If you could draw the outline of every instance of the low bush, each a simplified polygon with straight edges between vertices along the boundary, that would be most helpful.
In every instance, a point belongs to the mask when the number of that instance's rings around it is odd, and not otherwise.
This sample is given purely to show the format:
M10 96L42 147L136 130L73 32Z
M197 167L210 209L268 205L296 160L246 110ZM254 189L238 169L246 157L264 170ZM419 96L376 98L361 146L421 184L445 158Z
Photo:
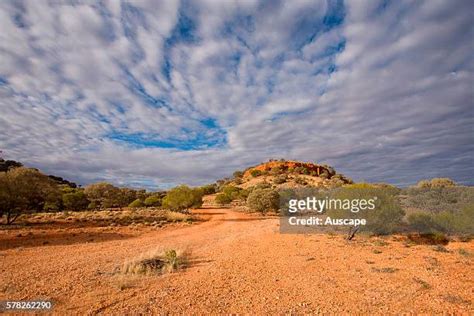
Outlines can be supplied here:
M144 200L144 205L147 207L157 207L161 206L162 202L162 200L159 196L153 195L148 197Z
M196 208L201 206L203 202L202 200L203 192L199 189L194 189L184 185L181 185L170 190L163 199L162 203L165 208L175 211L181 211L185 210L189 208Z
M229 185L228 185L224 187L223 186L222 193L226 195L232 200L236 199L238 197L239 193L242 189L238 187Z
M135 200L129 204L129 207L132 208L139 208L144 206L144 203L139 199L137 199Z
M257 177L262 175L262 171L261 171L257 169L254 169L250 171L251 176L253 177Z
M215 201L215 202L221 205L223 205L228 204L232 202L232 198L228 195L224 193L220 193L216 196Z
M279 196L278 192L272 189L255 189L248 195L247 202L247 206L251 209L260 212L265 213L269 211L277 211L279 208Z

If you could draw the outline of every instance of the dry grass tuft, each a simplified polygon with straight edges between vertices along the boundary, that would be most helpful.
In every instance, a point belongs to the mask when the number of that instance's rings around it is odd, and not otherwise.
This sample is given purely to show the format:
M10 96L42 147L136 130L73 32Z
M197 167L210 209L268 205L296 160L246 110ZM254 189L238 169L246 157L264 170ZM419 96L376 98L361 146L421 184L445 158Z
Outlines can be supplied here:
M132 260L125 262L120 269L120 273L124 274L141 275L153 275L176 272L177 271L185 268L188 263L189 253L185 251L178 251L171 249L163 251L156 251L144 254Z

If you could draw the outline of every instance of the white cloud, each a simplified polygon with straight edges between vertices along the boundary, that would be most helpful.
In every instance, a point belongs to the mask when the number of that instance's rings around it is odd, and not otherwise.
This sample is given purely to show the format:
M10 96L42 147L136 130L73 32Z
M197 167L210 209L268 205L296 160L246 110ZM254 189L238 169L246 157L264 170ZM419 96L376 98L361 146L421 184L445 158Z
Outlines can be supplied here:
M0 146L6 156L83 183L104 179L117 183L152 183L163 186L184 182L194 184L208 182L265 159L284 157L330 163L353 178L406 184L429 176L450 176L461 182L472 183L474 143L473 82L473 32L469 1L401 1L388 3L369 1L346 2L334 17L335 3L323 1L271 2L264 4L254 1L192 1L182 5L177 1L134 1L130 4L109 1L104 4L52 4L36 1L0 2ZM143 136L134 143L113 140L113 134ZM158 148L158 141L179 142L177 148ZM345 16L341 24L326 22Z

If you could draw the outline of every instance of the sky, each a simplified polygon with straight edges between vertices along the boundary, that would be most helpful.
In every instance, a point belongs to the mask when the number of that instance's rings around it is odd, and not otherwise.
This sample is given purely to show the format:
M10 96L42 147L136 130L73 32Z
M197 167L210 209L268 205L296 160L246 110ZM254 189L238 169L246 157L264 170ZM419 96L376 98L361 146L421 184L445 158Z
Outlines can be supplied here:
M197 1L4 1L0 1L0 149L4 157L84 185L99 181L107 181L120 186L144 187L149 189L166 188L183 183L194 185L209 183L271 158L282 158L328 164L355 181L385 182L405 186L426 178L449 177L463 184L474 184L474 3L468 0L433 1L232 1L209 0Z

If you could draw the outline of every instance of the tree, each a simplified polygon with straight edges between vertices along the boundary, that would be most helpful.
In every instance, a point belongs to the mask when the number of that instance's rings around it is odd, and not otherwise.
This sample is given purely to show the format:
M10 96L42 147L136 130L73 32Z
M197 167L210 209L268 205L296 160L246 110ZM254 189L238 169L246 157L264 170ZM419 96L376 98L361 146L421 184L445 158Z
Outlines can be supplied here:
M0 173L0 217L6 216L6 223L11 224L22 214L31 211L38 210L42 210L46 202L54 202L54 198L58 196L58 188L56 184L45 175L36 170L22 167L17 167Z
M202 190L190 188L186 185L182 185L172 189L168 191L162 202L163 206L168 209L175 211L182 211L192 207L200 207L202 204L202 200L203 194Z
M84 190L80 189L76 189L71 192L64 193L62 196L62 200L63 206L66 210L78 211L86 209L90 202L87 198L84 192Z
M90 202L89 208L99 208L101 209L106 208L117 207L121 206L122 202L120 199L120 189L116 187L111 184L104 182L99 182L101 183L92 184L86 187L84 191L87 197Z
M129 188L120 188L119 191L120 191L118 195L118 207L123 207L127 206L131 203L136 199L138 198L137 193L137 191Z

